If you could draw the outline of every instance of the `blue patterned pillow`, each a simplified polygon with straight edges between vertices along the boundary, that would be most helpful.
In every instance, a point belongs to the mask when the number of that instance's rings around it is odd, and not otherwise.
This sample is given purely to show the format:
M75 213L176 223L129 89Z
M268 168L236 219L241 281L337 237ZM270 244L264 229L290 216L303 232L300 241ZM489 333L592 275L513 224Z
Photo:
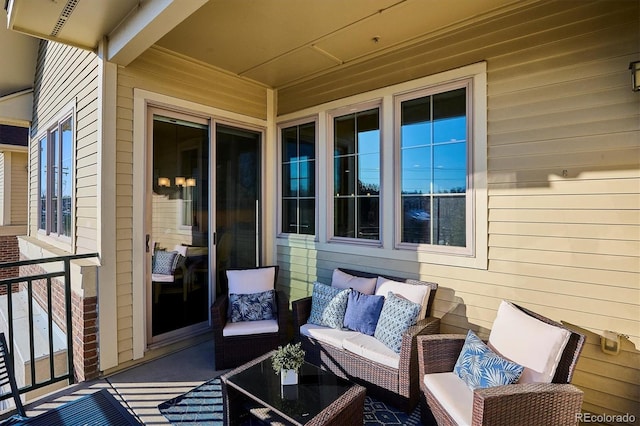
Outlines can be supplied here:
M230 317L232 322L267 320L276 319L275 290L271 290L263 292L250 294L229 294Z
M397 296L393 292L388 292L387 298L385 299L374 334L375 338L397 353L400 353L402 341L402 336L409 327L417 323L418 316L421 310L421 305L402 298Z
M169 251L159 250L161 251L156 251L154 256L152 273L157 274L170 275L173 273L175 261L178 253L174 251L167 252Z
M308 320L309 323L339 329L343 328L344 317L347 305L349 295L351 291L350 289L341 289L317 282L315 281L312 294L312 306L310 316Z
M519 379L524 369L521 365L512 362L501 357L495 353L471 330L469 330L462 349L454 368L454 373L464 381L471 390L476 389L516 383Z

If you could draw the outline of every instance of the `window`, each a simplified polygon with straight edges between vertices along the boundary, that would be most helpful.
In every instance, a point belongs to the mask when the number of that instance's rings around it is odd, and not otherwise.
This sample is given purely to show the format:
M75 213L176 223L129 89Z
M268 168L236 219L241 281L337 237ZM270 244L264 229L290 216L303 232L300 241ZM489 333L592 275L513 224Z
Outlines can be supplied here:
M282 162L281 166L282 186L282 216L281 228L283 233L310 235L315 235L315 205L316 201L315 186L316 160L315 156L316 140L316 128L315 121L283 128L281 130L281 154Z
M377 108L335 117L333 121L333 133L334 137L333 146L333 182L334 236L361 239L380 240L380 138L379 109Z
M402 96L397 103L400 120L399 126L400 188L400 243L436 246L466 247L471 227L467 214L469 186L467 178L470 174L468 124L469 108L467 83L459 83L457 87L449 87L445 90Z
M45 135L39 139L39 149L40 153L39 164L39 228L48 234L66 237L71 237L72 220L73 144L73 125L71 116L67 116L55 126L49 129Z

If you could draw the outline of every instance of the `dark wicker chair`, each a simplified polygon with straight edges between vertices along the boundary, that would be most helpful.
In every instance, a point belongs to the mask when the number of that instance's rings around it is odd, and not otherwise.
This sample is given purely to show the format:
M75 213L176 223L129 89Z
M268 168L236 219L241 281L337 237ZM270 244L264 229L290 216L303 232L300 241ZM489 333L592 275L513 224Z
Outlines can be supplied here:
M555 373L552 383L521 383L473 390L472 425L518 426L535 425L577 425L577 416L581 411L583 391L570 384L576 364L584 344L585 336L571 330L560 324L522 307L514 305L523 312L546 323L568 330L571 334ZM440 334L418 337L418 356L420 380L420 399L422 423L426 425L436 424L440 426L457 424L425 385L423 378L425 374L449 372L453 370L464 343L466 335L458 334Z
M301 341L306 354L306 361L326 369L338 375L349 379L366 387L368 395L372 395L401 409L406 412L410 412L417 405L419 398L418 367L416 337L423 334L439 333L440 319L431 316L432 305L438 285L434 283L390 276L385 276L374 273L338 268L342 271L354 276L372 278L380 276L391 280L418 285L426 285L431 288L425 318L418 321L416 325L409 328L403 336L401 348L399 370L386 366L369 359L345 350L328 345L311 338L299 334L300 326L306 324L311 311L312 299L308 297L292 302L294 329L296 340Z
M276 290L278 332L233 336L223 336L223 330L228 320L228 305L229 299L228 295L218 296L211 308L214 337L215 365L218 370L223 369L234 368L247 362L276 348L287 340L287 332L289 313L289 301L285 292ZM274 289L279 266L275 266Z

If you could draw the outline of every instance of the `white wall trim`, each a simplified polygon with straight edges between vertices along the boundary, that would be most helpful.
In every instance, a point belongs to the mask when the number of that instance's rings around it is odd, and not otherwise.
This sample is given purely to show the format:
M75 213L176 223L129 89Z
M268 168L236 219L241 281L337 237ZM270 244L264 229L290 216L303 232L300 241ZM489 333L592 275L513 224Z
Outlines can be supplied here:
M104 60L106 41L102 41L99 48L97 101L99 122L97 137L98 155L97 162L98 184L97 189L97 230L96 243L102 266L98 270L98 296L100 313L98 317L99 323L99 340L100 344L99 359L100 370L103 371L118 365L117 291L116 266L116 205L116 120L117 66Z

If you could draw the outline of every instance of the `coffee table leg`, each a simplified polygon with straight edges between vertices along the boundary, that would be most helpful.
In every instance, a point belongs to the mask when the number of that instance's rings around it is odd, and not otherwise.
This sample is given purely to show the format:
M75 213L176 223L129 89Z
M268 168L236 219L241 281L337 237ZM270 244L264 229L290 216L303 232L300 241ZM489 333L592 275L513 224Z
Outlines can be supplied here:
M224 421L224 425L237 425L241 424L241 417L243 413L243 403L244 395L234 388L226 383L225 377L222 377L222 391L223 395Z

